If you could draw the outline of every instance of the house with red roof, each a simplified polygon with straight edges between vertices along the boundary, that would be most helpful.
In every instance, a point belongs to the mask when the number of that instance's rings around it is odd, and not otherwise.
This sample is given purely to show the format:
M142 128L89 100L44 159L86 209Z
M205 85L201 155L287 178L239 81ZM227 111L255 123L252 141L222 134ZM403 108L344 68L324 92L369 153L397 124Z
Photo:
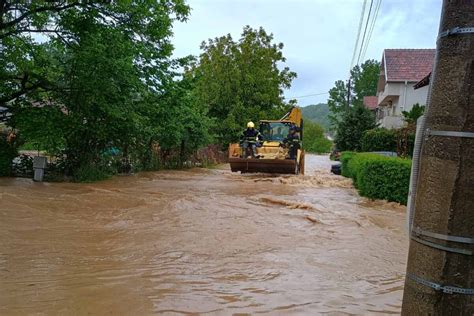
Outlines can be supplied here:
M376 96L364 96L363 99L363 103L366 108L375 113L377 113L376 112L378 105L378 97Z
M377 91L377 107L376 114L377 120L381 127L392 129L404 126L402 111L410 111L414 104L426 105L429 87L426 85L420 87L419 82L426 78L431 71L434 64L436 49L385 49L383 53L381 64L381 70L378 82Z

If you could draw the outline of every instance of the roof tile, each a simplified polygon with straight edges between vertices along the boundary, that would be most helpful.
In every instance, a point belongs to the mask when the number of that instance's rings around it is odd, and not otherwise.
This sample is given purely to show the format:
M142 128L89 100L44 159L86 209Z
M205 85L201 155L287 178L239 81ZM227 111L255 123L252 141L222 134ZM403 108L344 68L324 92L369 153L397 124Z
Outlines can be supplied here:
M426 76L432 69L435 57L436 49L385 49L384 52L383 63L386 68L385 71L387 77L386 81L405 81L417 82Z
M376 96L364 96L363 101L364 106L369 109L372 110L376 109L377 107L378 101L378 97Z

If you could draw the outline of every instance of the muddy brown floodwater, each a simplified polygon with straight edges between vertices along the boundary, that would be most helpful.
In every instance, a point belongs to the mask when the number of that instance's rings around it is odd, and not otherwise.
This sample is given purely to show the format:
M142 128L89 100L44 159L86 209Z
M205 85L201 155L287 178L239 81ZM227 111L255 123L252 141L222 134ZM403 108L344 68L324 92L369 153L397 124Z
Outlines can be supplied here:
M28 179L0 178L0 315L85 315L210 314L214 315L273 314L299 314L304 315L327 314L396 314L400 312L408 242L404 228L404 208L391 203L372 202L358 196L348 180L328 173L330 163L327 156L308 156L306 176L239 175L231 173L227 166L209 170L203 169L141 173L130 176L117 176L110 180L92 184L56 183L34 183Z

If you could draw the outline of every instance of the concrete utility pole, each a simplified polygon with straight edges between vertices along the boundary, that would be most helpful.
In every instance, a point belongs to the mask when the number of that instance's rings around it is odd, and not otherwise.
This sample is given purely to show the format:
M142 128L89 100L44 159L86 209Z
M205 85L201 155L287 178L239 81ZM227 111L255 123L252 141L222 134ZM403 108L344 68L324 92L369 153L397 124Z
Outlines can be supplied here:
M406 280L403 300L402 315L474 315L474 69L474 0L444 0L443 4L435 67L432 75L430 100L426 114L425 139L422 148L412 233L411 237Z

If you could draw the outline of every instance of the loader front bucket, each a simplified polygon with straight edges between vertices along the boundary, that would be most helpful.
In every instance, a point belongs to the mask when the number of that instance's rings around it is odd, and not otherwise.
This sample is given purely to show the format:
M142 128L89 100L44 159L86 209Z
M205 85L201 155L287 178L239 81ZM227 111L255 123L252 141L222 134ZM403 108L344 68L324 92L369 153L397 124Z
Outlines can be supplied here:
M288 159L261 159L247 158L249 159L241 158L230 158L229 161L231 168L232 172L240 171L242 173L257 173L255 172L264 173L291 174L297 174L298 170L297 161Z

